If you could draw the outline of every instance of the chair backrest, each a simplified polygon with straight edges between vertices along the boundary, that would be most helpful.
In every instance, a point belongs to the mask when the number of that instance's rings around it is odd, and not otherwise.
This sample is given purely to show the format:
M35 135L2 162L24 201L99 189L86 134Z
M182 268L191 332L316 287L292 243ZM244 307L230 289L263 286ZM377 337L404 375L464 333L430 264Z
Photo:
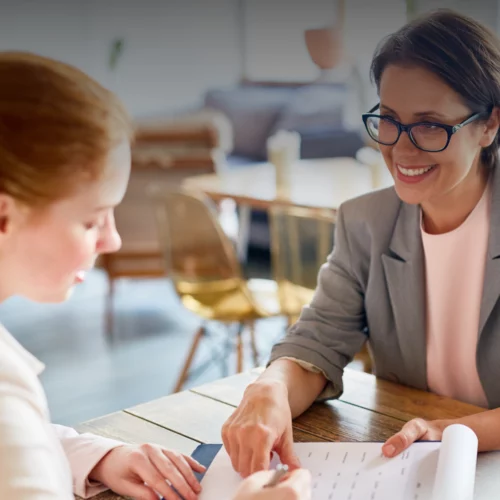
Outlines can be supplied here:
M166 276L165 261L159 239L155 215L155 207L148 195L148 189L151 184L163 189L173 189L180 185L187 176L195 176L214 172L213 166L204 165L201 161L192 161L188 168L173 164L170 168L162 168L152 165L145 166L133 162L128 189L122 202L115 210L115 222L122 241L122 246L120 250L111 254L103 254L99 260L100 265L105 268L109 278L128 277Z
M200 194L182 190L174 191L153 190L152 195L155 201L158 229L161 246L164 252L168 275L176 282L181 281L185 284L191 283L212 282L237 279L241 279L241 268L236 256L235 249L218 222L215 208L209 199Z
M326 260L333 247L334 235L335 217L333 213L327 210L322 210L279 205L270 208L271 247L273 272L275 280L280 284L285 281L305 288L312 289L316 288L317 276L320 267Z

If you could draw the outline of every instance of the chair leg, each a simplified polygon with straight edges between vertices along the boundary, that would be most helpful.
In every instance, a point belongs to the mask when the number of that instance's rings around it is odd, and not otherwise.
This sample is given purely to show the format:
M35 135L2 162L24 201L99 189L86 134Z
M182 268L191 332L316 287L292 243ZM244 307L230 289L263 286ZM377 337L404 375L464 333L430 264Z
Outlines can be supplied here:
M113 339L114 327L114 309L115 283L115 279L110 276L108 282L108 293L106 298L105 311L105 334L109 342Z
M359 354L359 356L363 363L363 368L366 373L372 373L373 369L372 363L372 359L369 351L367 343L366 342Z
M241 373L243 370L244 353L243 346L243 333L244 327L243 323L238 324L237 338L236 351L237 357L237 373Z
M352 362L349 366L350 368L368 373L373 373L372 359L366 343L361 350L361 351L357 353L354 357Z
M252 351L254 366L257 367L259 366L259 353L257 347L255 333L255 322L251 322L249 326L250 338L250 343Z
M233 348L233 342L231 332L231 325L225 325L226 329L227 329L226 334L227 334L224 345L224 349L225 355L222 359L221 368L222 366L222 377L227 377L229 374L229 365L228 361L231 356Z
M298 320L298 316L296 315L289 315L291 316L287 316L287 328L289 328L293 326Z
M183 367L180 375L174 389L174 393L179 392L182 388L189 377L189 373L191 366L193 360L200 342L205 334L205 327L203 324L196 333L187 357Z

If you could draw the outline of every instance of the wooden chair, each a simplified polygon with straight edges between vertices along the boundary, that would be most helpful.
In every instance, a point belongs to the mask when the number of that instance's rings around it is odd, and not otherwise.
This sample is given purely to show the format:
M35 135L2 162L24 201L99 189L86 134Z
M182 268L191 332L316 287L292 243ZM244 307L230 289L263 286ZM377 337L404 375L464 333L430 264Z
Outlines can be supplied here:
M195 336L174 390L179 391L184 385L192 372L193 360L201 342L207 333L207 323L212 321L224 324L228 341L236 340L237 367L236 371L241 372L243 368L243 335L247 330L250 335L250 345L255 366L259 364L258 353L255 339L254 322L259 319L282 314L278 297L278 287L274 281L258 279L245 280L234 246L222 229L217 219L215 207L209 199L202 195L183 191L164 191L155 189L152 195L155 199L158 230L164 255L167 272L184 307L202 318L202 323ZM290 313L298 314L298 310L290 310Z
M132 149L132 168L129 185L124 200L115 210L116 226L122 240L122 249L116 253L102 256L99 260L99 264L107 274L109 285L105 311L105 330L108 340L112 339L114 327L114 313L113 309L116 283L120 278L142 278L165 277L166 272L164 259L158 236L154 208L148 192L149 186L153 184L164 189L173 189L181 184L185 177L212 173L216 171L217 162L221 161L229 147L227 125L222 117L213 113L197 116L174 117L169 119L150 120L136 123L135 139Z
M288 316L290 324L298 319L298 315L294 315L294 311L300 310L311 302L316 287L318 271L331 252L334 242L335 218L331 211L290 206L275 205L270 210L271 250L273 274L277 283L281 309L284 315ZM361 365L362 371L371 372L371 359L365 344L364 348L354 359L353 369Z

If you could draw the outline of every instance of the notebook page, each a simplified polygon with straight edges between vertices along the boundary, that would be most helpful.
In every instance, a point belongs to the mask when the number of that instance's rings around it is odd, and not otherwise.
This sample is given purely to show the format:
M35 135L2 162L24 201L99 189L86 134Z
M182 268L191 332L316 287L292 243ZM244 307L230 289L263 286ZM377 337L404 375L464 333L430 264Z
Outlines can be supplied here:
M498 497L500 490L500 451L494 451L492 452L480 453L478 457L475 484L475 500L490 500Z
M296 443L294 447L303 467L311 471L313 478L313 500L430 500L433 488L441 443L416 443L395 459L388 459L382 456L380 443ZM203 489L199 500L231 500L238 486L241 482L241 477L232 469L231 462L223 447L212 463L202 482Z

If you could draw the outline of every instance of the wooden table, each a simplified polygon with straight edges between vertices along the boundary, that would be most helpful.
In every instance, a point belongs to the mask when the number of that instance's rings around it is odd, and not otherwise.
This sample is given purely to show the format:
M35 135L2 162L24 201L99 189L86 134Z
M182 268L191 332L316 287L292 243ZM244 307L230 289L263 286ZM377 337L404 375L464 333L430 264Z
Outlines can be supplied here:
M276 189L275 172L273 165L269 163L264 163L228 169L221 168L220 173L189 177L182 183L185 188L203 192L216 201L226 198L233 198L238 204L260 209L267 209L274 204L287 204L312 208L328 209L336 211L341 203L349 199L366 193L374 189L371 169L353 158L331 158L327 159L301 160L291 167L289 193L278 196Z
M426 419L457 418L480 412L480 408L378 379L371 375L347 369L344 376L345 390L340 400L314 405L304 414L294 421L294 441L383 441L399 430L406 421L418 416ZM221 443L221 426L240 402L245 387L257 377L259 370L253 370L163 398L81 424L77 429L82 432L89 432L131 443L153 442L189 454L201 443ZM114 500L122 497L109 492L94 498L101 500ZM482 484L483 488L491 488L491 484ZM500 489L500 482L495 486Z
M202 192L216 202L229 198L234 200L239 206L239 228L237 244L237 252L241 260L245 261L250 229L250 218L252 209L268 210L271 206L278 204L332 211L333 216L342 202L367 193L377 188L385 187L392 184L391 176L386 176L380 185L374 185L371 168L351 157L321 159L301 160L291 167L289 192L277 193L275 171L274 166L269 163L262 163L229 169L222 167L217 174L195 176L186 178L182 184L185 189Z

